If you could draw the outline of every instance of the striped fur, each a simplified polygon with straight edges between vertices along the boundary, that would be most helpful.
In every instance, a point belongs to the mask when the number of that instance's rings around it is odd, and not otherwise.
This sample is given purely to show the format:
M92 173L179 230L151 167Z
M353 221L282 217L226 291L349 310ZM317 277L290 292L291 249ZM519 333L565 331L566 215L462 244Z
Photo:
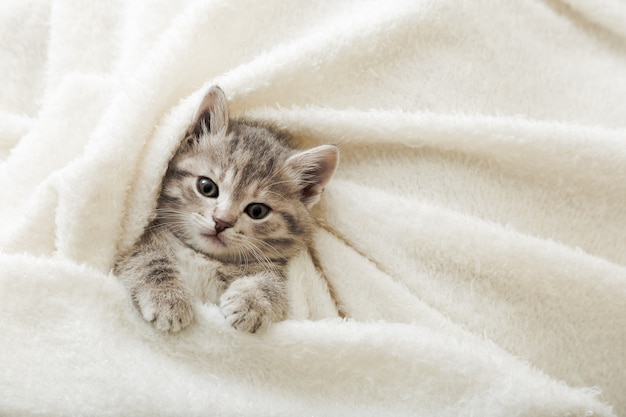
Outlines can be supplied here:
M228 322L239 330L254 332L261 327L284 318L287 310L284 270L288 260L311 243L314 222L309 210L316 203L335 170L339 158L336 146L326 145L303 151L291 149L285 134L266 125L246 120L229 120L225 96L219 88L213 86L206 95L176 154L171 161L163 181L155 219L146 230L133 249L121 256L114 270L129 289L132 297L145 319L153 322L161 330L178 331L190 323L193 317L193 300L219 303Z

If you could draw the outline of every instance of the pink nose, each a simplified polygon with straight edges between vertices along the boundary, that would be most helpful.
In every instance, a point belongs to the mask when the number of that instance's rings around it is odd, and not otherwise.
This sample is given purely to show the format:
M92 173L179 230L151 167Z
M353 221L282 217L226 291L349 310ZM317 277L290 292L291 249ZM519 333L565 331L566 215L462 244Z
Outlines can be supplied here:
M221 233L224 230L233 226L233 224L231 223L218 218L214 218L215 224L215 229L217 234Z

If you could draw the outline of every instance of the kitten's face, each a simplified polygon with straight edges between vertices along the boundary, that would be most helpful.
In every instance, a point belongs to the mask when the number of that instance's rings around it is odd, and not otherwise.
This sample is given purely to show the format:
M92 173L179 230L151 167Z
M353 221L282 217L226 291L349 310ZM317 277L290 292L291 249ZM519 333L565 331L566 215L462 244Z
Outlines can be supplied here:
M300 186L293 170L287 163L291 151L277 143L271 143L275 139L262 129L242 125L222 137L205 135L192 150L178 154L170 165L163 188L158 210L159 217L165 221L179 238L194 249L221 259L246 261L271 259L275 260L288 257L308 242L311 226L311 217L301 199Z
M229 122L223 92L212 89L204 100L197 117L176 155L170 163L163 184L157 212L158 219L191 248L221 260L240 263L285 261L310 243L313 220L308 210L318 200L323 188L333 174L337 163L338 154L336 146L326 145L306 151L296 151L286 146L276 133L262 126L243 121Z

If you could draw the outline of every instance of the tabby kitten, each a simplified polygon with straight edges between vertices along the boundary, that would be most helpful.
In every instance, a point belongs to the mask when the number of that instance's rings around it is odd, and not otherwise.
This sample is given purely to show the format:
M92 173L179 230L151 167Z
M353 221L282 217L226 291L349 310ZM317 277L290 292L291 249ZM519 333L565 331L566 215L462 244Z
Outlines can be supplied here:
M263 326L285 318L288 305L285 286L287 261L311 243L314 222L309 210L319 199L324 188L335 172L339 156L337 146L325 145L302 151L294 150L287 145L285 135L265 125L245 120L229 120L226 98L220 87L212 87L205 96L179 148L170 162L163 181L155 217L131 250L119 257L113 271L124 282L143 317L161 330L177 332L193 320L193 299L198 296L202 302L218 303L228 322L236 329L253 333Z

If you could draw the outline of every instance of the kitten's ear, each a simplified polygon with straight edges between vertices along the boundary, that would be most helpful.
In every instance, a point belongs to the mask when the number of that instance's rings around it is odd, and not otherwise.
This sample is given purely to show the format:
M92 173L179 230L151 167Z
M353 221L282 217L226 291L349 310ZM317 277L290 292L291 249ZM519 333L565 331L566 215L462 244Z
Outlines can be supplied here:
M212 86L207 92L195 114L194 119L187 132L187 136L198 138L206 133L215 134L226 131L228 127L228 107L226 97L223 91L217 86Z
M287 160L287 164L294 169L302 186L302 201L307 207L311 207L318 202L325 187L332 177L337 167L339 159L339 151L337 146L333 145L323 145L314 148L296 153Z

